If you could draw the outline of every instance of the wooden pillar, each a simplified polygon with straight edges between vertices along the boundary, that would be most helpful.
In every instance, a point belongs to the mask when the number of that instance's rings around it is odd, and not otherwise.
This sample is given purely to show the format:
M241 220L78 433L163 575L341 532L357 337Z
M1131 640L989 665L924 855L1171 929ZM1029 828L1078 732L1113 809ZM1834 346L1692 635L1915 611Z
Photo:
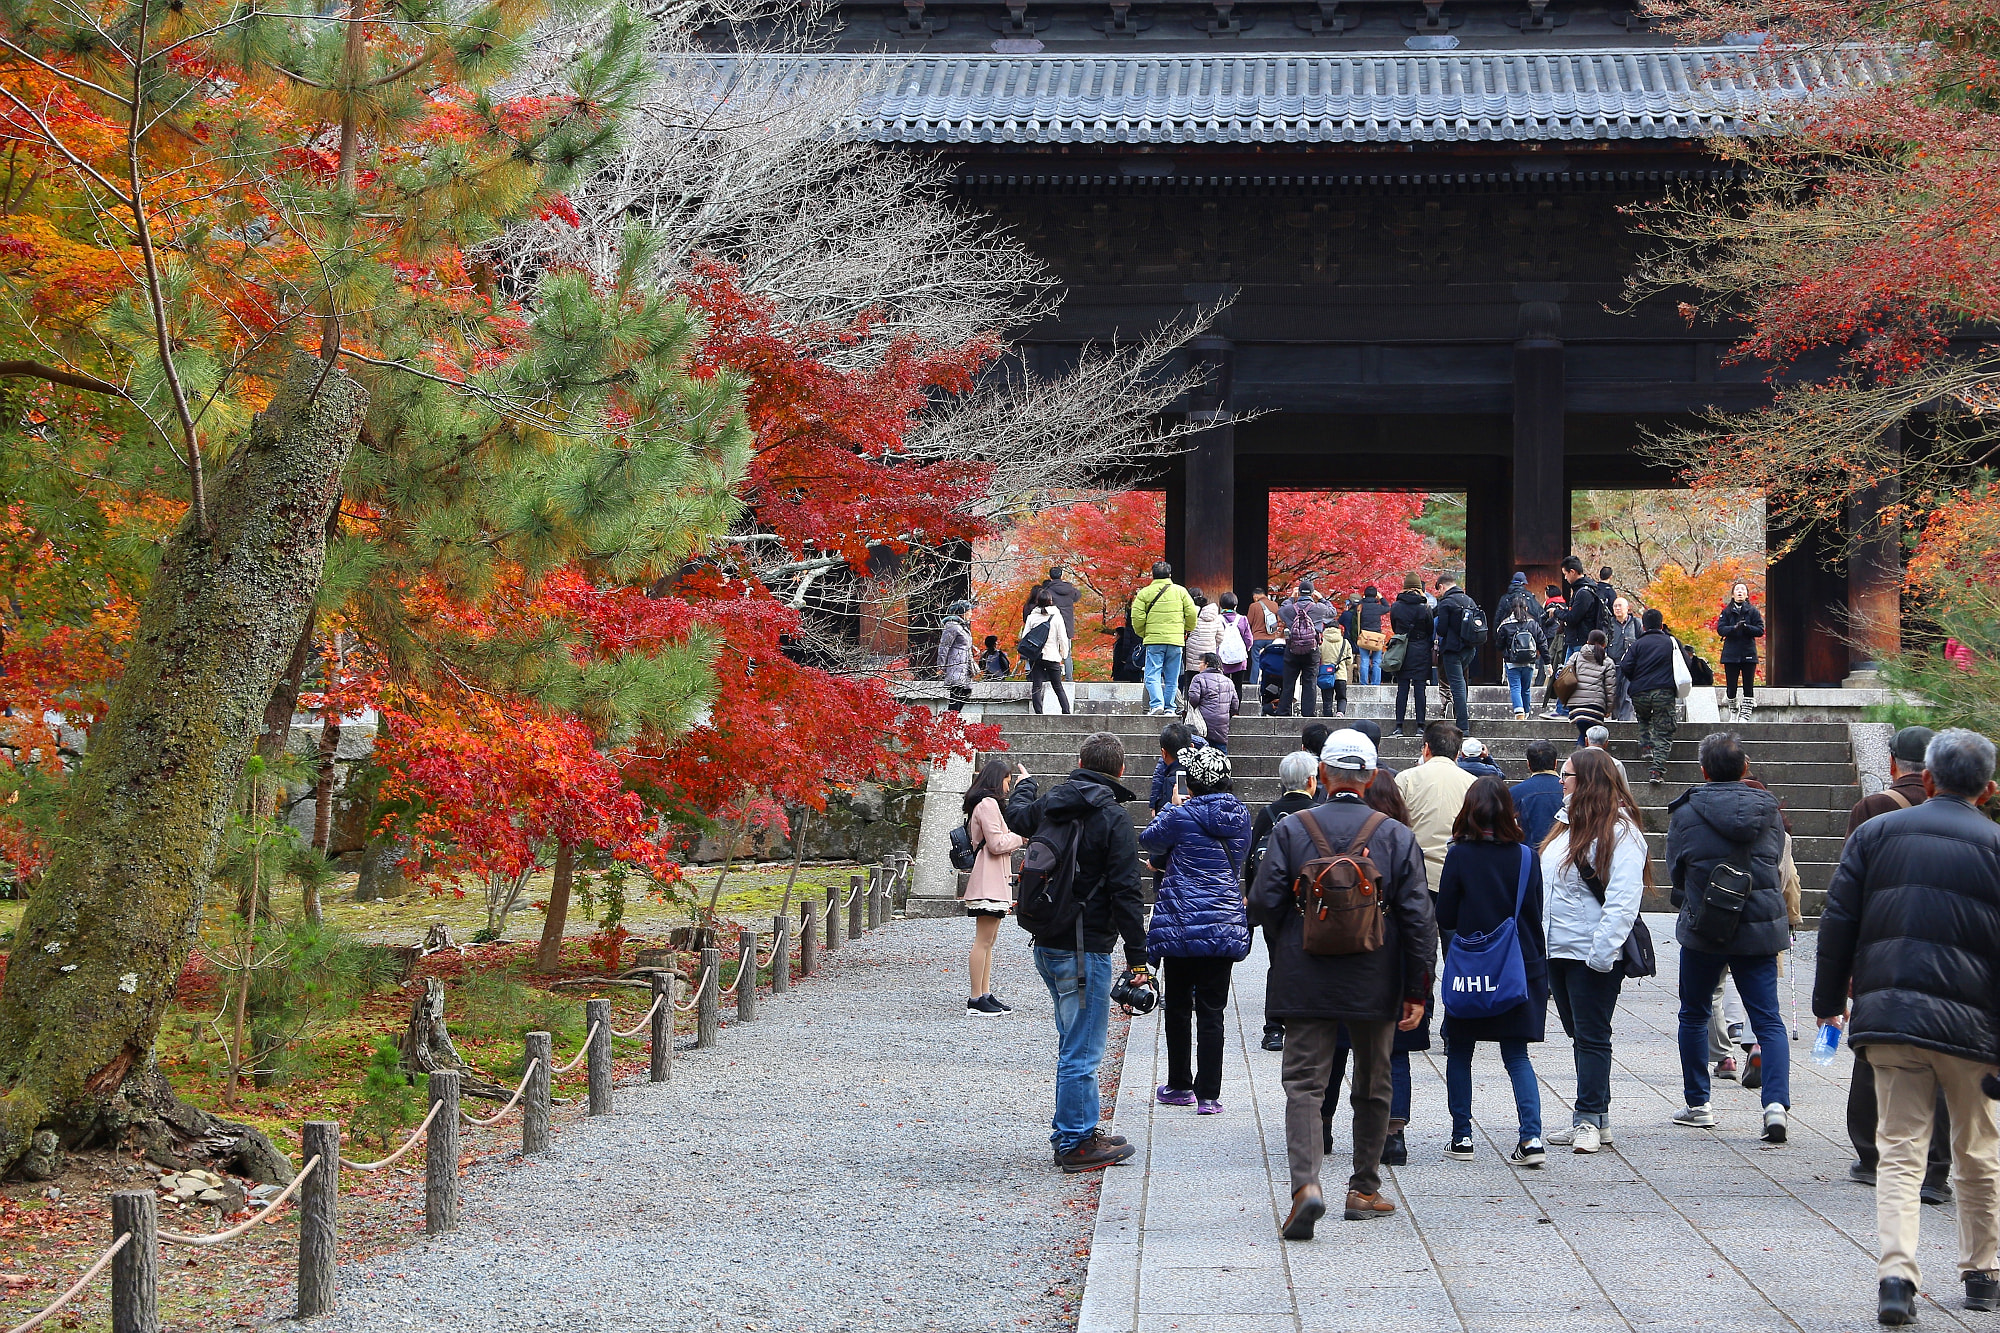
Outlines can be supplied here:
M1773 552L1790 543L1789 553L1768 563L1764 612L1767 626L1765 674L1768 684L1786 687L1839 685L1849 672L1849 657L1845 641L1847 578L1840 561L1838 535L1816 530L1798 534L1775 527L1768 530L1767 548Z
M436 1070L428 1074L429 1102L441 1104L426 1133L426 1175L425 1198L426 1232L430 1235L441 1235L456 1229L458 1213L458 1190L457 1167L460 1130L460 1073L454 1070Z
M649 1062L649 1082L666 1082L670 1077L675 1026L674 1017L674 974L656 971L651 978L655 1007L650 1021Z
M1269 560L1270 490L1269 483L1261 480L1246 482L1240 477L1240 468L1235 490L1235 514L1233 527L1235 544L1234 573L1234 590L1239 598L1239 609L1247 612L1251 590L1267 582Z
M1506 572L1526 571L1531 589L1539 596L1544 585L1559 582L1559 568L1571 538L1570 497L1565 470L1564 435L1565 369L1560 307L1554 301L1527 301L1521 306L1513 364L1512 561Z
M1190 349L1197 364L1206 370L1207 382L1190 396L1189 422L1202 426L1183 458L1183 556L1174 573L1189 588L1200 588L1212 602L1235 587L1235 430L1228 406L1235 347L1227 338L1207 336L1195 339Z
M1173 575L1178 581L1184 577L1187 564L1186 553L1187 516L1186 507L1186 459L1177 456L1167 466L1164 476L1164 492L1162 558L1172 566Z
M1848 505L1847 603L1848 638L1852 642L1850 672L1873 672L1900 651L1900 600L1902 581L1902 531L1899 515L1900 487L1895 466L1902 449L1901 427L1893 426L1883 434L1882 444L1891 457L1887 480L1858 493Z
M159 1241L157 1235L157 1197L151 1189L114 1192L111 1197L113 1239L129 1233L133 1239L113 1258L111 1268L112 1313L111 1326L113 1333L160 1333L157 1287L158 1283Z
M547 1031L530 1031L524 1038L525 1058L538 1062L530 1074L523 1105L523 1155L547 1152L550 1141L550 1128L552 1057L552 1036Z
M1512 563L1512 512L1505 483L1506 469L1494 462L1466 473L1466 560L1461 582L1467 592L1492 620L1495 607L1518 565ZM1501 681L1498 653L1492 634L1481 649L1472 674L1477 682Z
M299 1206L297 1313L300 1319L330 1313L335 1309L337 1294L336 1245L340 1163L340 1125L333 1121L307 1121L302 1130L301 1157L306 1162L317 1156L320 1162L300 1189Z

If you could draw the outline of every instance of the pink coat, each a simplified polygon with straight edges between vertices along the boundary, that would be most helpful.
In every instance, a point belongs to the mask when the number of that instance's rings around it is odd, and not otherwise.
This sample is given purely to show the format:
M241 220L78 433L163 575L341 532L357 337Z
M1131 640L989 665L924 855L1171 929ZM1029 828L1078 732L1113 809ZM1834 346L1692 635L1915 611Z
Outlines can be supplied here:
M989 797L979 802L968 821L970 836L975 847L984 846L970 872L965 897L968 901L982 900L1012 903L1013 897L1011 856L1024 845L1025 839L1007 827L998 802Z

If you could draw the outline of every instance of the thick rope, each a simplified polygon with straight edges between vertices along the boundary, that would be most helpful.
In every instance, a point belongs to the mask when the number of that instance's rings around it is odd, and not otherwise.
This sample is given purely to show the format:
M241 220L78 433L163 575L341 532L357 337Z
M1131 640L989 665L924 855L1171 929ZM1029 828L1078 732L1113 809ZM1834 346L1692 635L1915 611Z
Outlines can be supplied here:
M132 1239L132 1233L128 1232L119 1237L76 1282L51 1304L25 1322L12 1328L8 1333L30 1333L62 1310L85 1289L88 1285Z
M342 1160L341 1167L348 1169L371 1172L386 1168L404 1156L421 1139L444 1103L436 1100L424 1119L401 1147L387 1157L371 1163Z
M539 1064L539 1056L530 1060L521 1082L507 1103L489 1118L482 1119L473 1117L461 1108L460 1115L468 1123L475 1126L488 1127L495 1124L517 1105L524 1094L529 1081Z
M784 941L785 937L774 932L774 936L771 948L758 958L758 966L762 967L771 965L776 956L777 950Z
M701 994L707 983L711 969L705 967L702 971L698 980L691 990L689 998L685 1004L676 1002L674 1007L677 1012L692 1012L698 1007Z
M552 1068L551 1075L558 1075L572 1071L584 1061L590 1049L591 1043L599 1028L599 1024L593 1022L586 1034L582 1047L577 1054L571 1061L564 1065Z
M612 1029L612 1036L624 1038L635 1036L648 1025L654 1014L666 998L664 992L654 998L654 1003L632 1028L625 1030Z
M237 1238L270 1218L297 1190L323 1159L315 1155L301 1169L290 1184L261 1211L250 1219L226 1231L209 1235L190 1235L161 1228L158 1233L160 1240L178 1244L201 1247L217 1245Z

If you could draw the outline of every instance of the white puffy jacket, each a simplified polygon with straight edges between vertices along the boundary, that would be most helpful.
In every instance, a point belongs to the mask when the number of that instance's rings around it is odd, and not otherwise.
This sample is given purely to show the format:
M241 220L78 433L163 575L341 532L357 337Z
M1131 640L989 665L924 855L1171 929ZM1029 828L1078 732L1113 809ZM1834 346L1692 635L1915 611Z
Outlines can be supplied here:
M1603 903L1590 891L1575 868L1562 864L1568 845L1567 807L1556 816L1555 836L1541 853L1547 957L1582 960L1594 971L1610 972L1639 913L1643 892L1643 872L1649 854L1642 830L1628 819L1621 822Z

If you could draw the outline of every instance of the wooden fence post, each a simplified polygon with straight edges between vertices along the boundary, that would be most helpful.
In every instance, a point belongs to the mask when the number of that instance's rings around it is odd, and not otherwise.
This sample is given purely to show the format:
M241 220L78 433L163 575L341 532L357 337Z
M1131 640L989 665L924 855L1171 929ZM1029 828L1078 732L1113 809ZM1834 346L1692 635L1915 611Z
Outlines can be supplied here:
M708 948L701 951L700 989L698 1003L697 1046L704 1049L713 1047L717 1044L719 1021L719 980L721 952L716 948Z
M588 1116L609 1115L612 1109L612 1071L610 1001L606 999L586 1000L586 1023L595 1027L590 1036L587 1062Z
M801 903L800 954L800 972L802 976L812 976L817 970L817 948L818 942L816 900L807 897Z
M340 1163L340 1124L334 1121L308 1121L302 1129L301 1154L304 1159L320 1158L312 1176L301 1186L299 1197L299 1240L297 1314L302 1318L333 1312L337 1293L336 1237Z
M885 868L881 866L871 866L868 871L867 914L867 924L871 931L878 928L882 923L882 909L883 883L886 877Z
M840 947L842 940L843 914L841 908L841 897L840 890L837 885L828 887L827 893L826 916L827 947L831 949Z
M657 971L652 974L652 992L656 1006L651 1018L649 1062L649 1080L655 1083L667 1081L670 1077L674 1035L674 973Z
M435 1070L428 1075L429 1102L442 1104L427 1130L425 1215L427 1235L440 1235L456 1229L458 1206L456 1169L458 1153L460 1109L460 1074L454 1070Z
M774 932L775 940L772 958L772 987L774 994L788 992L790 984L790 950L791 928L789 917L779 914L774 919Z
M757 936L754 930L746 929L739 930L739 976L736 984L737 1018L738 1023L756 1020L757 946Z
M914 857L907 853L899 853L898 857L899 881L897 907L902 910L907 908L908 901L913 891L914 871Z
M523 1118L523 1154L537 1154L549 1149L552 1054L552 1040L550 1032L532 1031L525 1035L525 1054L527 1059L536 1062L524 1095Z
M112 1333L159 1333L158 1296L158 1274L157 1197L152 1190L117 1191L111 1195L113 1238L129 1233L132 1239L112 1260Z
M864 877L856 875L850 877L850 900L848 904L848 937L853 940L863 934L866 906L863 900L865 893Z

